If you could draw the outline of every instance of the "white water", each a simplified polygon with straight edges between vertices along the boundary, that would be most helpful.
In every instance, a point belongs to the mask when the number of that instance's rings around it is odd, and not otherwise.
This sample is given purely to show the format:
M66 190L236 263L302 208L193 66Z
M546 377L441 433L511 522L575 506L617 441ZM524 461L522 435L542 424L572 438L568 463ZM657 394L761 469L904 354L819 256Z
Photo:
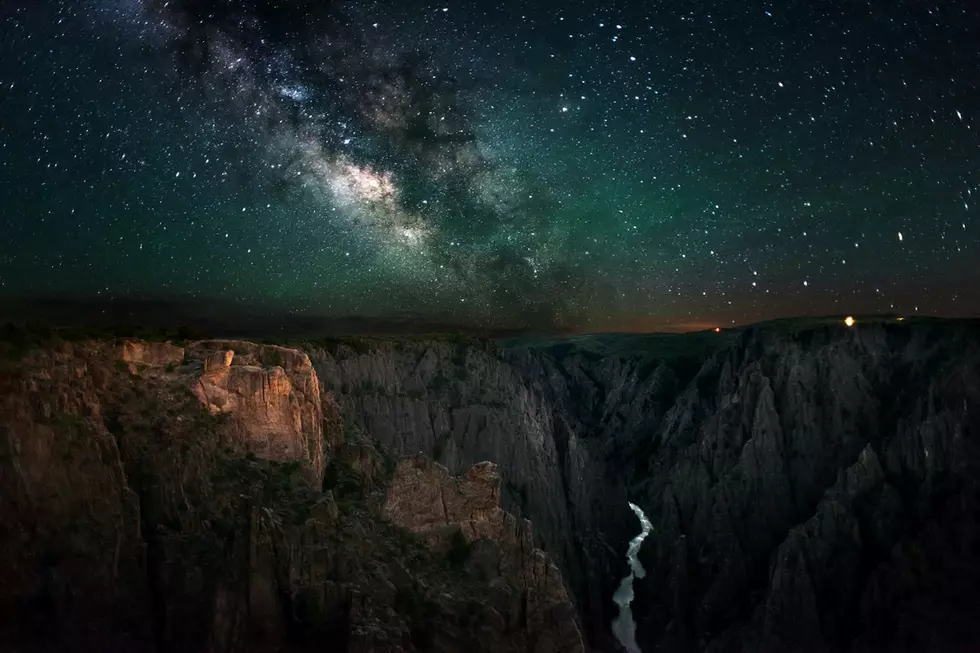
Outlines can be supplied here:
M629 506L640 521L642 531L630 541L626 557L630 567L630 573L622 579L620 586L613 596L613 600L619 608L619 614L612 624L612 632L628 653L642 653L636 642L635 634L636 626L630 606L634 596L633 583L635 578L643 579L645 572L637 557L644 539L648 536L652 529L652 525L642 510L635 504L629 502Z

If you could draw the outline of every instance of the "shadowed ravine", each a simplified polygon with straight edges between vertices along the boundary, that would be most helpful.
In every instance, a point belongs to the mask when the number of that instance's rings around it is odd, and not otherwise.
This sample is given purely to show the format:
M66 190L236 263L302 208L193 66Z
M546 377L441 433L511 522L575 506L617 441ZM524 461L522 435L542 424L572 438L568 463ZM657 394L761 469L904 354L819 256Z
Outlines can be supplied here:
M645 575L645 571L638 559L638 554L643 542L652 530L652 525L642 510L636 504L628 503L631 509L640 521L642 531L630 541L627 552L627 558L630 571L623 579L613 598L619 609L619 615L613 622L612 627L613 633L625 649L630 653L640 653L640 649L636 642L636 626L630 606L634 596L633 584L634 578L642 579Z

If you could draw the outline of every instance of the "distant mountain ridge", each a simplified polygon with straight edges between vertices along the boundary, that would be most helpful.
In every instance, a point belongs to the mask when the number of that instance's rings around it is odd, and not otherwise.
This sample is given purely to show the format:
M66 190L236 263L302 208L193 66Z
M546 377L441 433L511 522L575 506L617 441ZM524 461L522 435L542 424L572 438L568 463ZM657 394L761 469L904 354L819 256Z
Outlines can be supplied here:
M132 298L124 297L100 298L51 295L44 297L0 297L0 323L7 321L52 326L101 328L112 327L124 332L126 327L141 327L157 329L184 329L212 337L287 338L339 335L388 335L456 332L494 338L541 332L554 333L561 331L552 326L532 329L525 325L485 327L471 322L459 321L448 315L441 319L437 316L405 314L370 316L353 316L320 314L314 310L298 310L272 304L230 301L214 298L191 298L182 296L151 298Z

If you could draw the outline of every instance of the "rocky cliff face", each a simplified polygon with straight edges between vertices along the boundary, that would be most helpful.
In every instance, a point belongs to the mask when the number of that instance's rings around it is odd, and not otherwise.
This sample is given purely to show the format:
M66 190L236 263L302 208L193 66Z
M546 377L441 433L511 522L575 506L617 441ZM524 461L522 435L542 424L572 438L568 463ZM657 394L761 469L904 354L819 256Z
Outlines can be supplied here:
M392 523L421 536L430 547L448 555L465 555L470 559L465 563L478 576L491 579L491 586L506 586L515 582L517 592L510 592L522 602L520 609L527 623L527 641L521 650L583 652L584 648L575 613L558 569L544 552L534 546L530 522L507 513L499 508L501 480L495 464L487 462L473 466L464 478L452 478L446 468L422 455L401 460L396 467L384 510L385 517Z
M973 650L979 635L975 595L980 579L979 481L980 464L980 341L975 325L891 325L810 329L796 334L748 331L730 348L710 357L646 443L632 493L654 522L656 545L645 549L644 565L656 571L640 583L641 629L648 647L658 644L668 650L769 651Z
M661 383L660 377L637 382L635 366L613 364L602 380L593 380L591 362L570 357L561 361L536 352L517 355L489 343L439 340L390 340L373 339L306 347L323 386L334 393L345 417L394 451L408 456L420 451L447 467L454 474L463 474L474 464L487 460L495 462L505 480L500 491L505 508L534 522L538 540L560 566L586 628L595 641L610 644L607 625L615 612L609 599L620 574L622 552L628 539L628 515L608 506L626 506L626 480L616 465L625 453L618 449L617 438L608 441L593 428L592 405L581 407L582 400L594 402L603 382L614 386L631 377L636 387L620 388L610 403L606 432L617 432L617 420L646 421L645 404L623 409L626 399ZM587 425L582 422L581 412L589 413Z
M538 542L552 552L565 576L590 641L599 649L617 650L608 635L614 586L623 573L626 542L636 529L626 504L631 499L652 517L655 530L640 553L649 575L637 585L638 638L645 650L867 650L907 642L913 650L945 650L972 630L977 611L947 610L953 630L938 626L928 602L969 595L978 568L975 520L969 513L976 505L978 332L972 323L900 323L885 320L847 328L843 324L774 325L718 335L600 338L498 349L443 341L362 341L309 348L311 360L349 418L398 452L425 451L457 473L481 459L496 461L506 479L503 504L535 522ZM889 631L887 614L911 614L920 626ZM907 592L933 598L906 600ZM936 582L951 594L931 589Z
M348 651L619 650L608 629L616 610L610 598L624 572L627 541L639 530L626 501L639 505L654 525L639 554L647 575L635 582L637 639L644 651L971 651L979 640L980 516L980 329L972 323L883 321L840 324L778 324L719 334L601 337L501 345L446 338L352 339L286 348L233 341L168 344L65 343L35 352L1 375L0 546L0 611L18 615L4 631L7 641L46 641L53 618L64 625L52 647L106 641L123 651L147 642L166 650L305 650L327 640Z
M110 364L92 364L105 350L99 343L72 343L32 354L29 358L0 368L0 584L0 635L7 650L20 650L21 643L45 641L58 623L66 640L78 642L80 650L102 646L124 651L130 638L152 642L150 613L143 564L145 545L141 538L139 497L129 484L116 439L105 428L101 395L107 392L115 372Z
M407 503L392 475L404 468L356 429L345 429L331 393L321 393L308 357L297 350L235 341L205 341L182 347L132 341L118 344L103 342L56 343L4 368L0 398L0 480L0 614L0 646L10 651L287 651L336 650L354 652L583 650L574 615L556 567L543 552L527 547L530 527L498 509L500 477L472 472L469 497L482 502L487 522L447 548L405 526L419 522L411 510L430 511L424 502ZM456 482L442 469L446 488Z

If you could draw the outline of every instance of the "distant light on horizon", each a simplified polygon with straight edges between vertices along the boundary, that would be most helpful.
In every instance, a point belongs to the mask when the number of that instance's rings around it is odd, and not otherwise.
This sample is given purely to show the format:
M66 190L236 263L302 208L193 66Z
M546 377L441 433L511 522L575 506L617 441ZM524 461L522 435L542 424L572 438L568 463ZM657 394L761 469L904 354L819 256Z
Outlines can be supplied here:
M849 327L852 327L855 323L855 319L851 316L847 316L844 320L845 325Z

